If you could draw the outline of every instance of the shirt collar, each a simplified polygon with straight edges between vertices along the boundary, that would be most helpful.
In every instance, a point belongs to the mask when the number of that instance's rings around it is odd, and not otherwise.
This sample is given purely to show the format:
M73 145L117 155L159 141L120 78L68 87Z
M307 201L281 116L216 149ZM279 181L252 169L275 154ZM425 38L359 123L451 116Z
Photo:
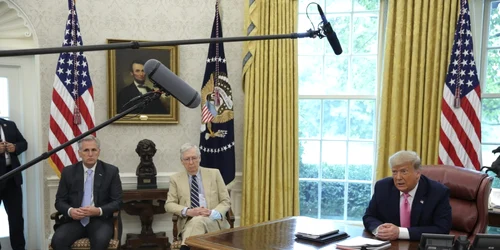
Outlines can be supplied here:
M419 183L418 181L417 184L411 191L408 192L408 193L410 197L414 197L418 187ZM400 196L403 196L404 193L400 191Z
M199 180L200 174L200 170L199 168L196 174L196 175ZM190 178L191 180L192 176L192 175L187 172L186 172L188 176L188 178Z
M91 167L93 168L89 168L93 171L92 173L95 173L95 169L97 164L97 162ZM83 170L86 175L88 168L82 163Z

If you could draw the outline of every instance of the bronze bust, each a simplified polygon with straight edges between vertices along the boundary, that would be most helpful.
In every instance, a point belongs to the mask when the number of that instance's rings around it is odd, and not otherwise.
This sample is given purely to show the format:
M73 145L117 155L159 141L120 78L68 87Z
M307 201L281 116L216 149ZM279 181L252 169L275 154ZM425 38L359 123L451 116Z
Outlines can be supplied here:
M156 181L156 177L157 173L156 168L153 162L153 157L157 151L155 143L152 141L147 139L143 139L137 144L136 151L140 158L140 162L137 168L136 172L136 176L138 177L137 181L137 185L138 189L145 188L157 188Z

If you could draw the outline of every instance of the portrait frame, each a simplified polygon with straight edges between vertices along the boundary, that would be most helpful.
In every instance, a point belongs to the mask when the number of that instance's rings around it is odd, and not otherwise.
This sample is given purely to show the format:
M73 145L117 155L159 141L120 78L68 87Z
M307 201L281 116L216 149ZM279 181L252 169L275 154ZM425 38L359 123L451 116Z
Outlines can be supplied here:
M151 47L135 49L131 49L109 50L107 59L108 75L108 105L109 103L108 114L110 119L131 106L124 108L123 103L130 99L130 90L140 93L138 89L135 85L135 76L132 72L132 68L138 64L143 64L150 59L155 59L159 61L177 75L178 73L178 46L159 46L155 47ZM161 99L151 103L139 114L140 110L135 111L116 121L115 123L142 124L179 124L179 103L174 97L162 95ZM151 81L146 75L144 79L145 83L141 85L148 86L148 91L152 89L157 89ZM138 40L107 39L107 44L116 43L122 43Z

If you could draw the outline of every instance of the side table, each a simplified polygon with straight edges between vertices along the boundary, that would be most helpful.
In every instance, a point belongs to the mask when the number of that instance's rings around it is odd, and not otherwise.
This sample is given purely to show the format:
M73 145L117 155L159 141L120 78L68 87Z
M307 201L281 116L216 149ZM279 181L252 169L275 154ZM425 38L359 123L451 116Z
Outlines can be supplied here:
M166 213L164 206L167 198L168 188L162 188L158 189L123 189L123 209L127 214L132 215L139 216L141 223L141 234L131 233L127 233L126 237L126 241L124 245L122 245L122 249L136 249L145 246L157 246L163 249L170 249L170 244L165 232L160 232L154 233L152 227L153 219L155 214L161 214ZM158 204L157 205L153 204L155 200Z

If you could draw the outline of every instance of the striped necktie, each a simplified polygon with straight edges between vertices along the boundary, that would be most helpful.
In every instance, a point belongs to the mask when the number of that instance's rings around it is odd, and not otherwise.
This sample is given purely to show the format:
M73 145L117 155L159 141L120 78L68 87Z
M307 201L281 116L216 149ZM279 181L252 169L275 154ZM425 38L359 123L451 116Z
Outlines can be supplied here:
M199 189L196 175L193 175L192 178L190 195L191 197L191 207L194 208L199 207Z

